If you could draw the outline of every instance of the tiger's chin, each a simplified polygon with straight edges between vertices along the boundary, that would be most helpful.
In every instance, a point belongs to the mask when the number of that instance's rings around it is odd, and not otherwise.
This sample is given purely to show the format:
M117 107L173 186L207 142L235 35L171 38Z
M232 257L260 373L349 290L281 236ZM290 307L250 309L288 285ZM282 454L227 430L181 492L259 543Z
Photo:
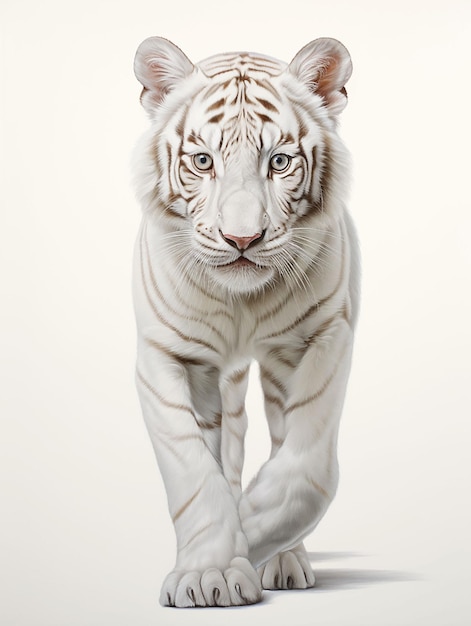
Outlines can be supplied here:
M272 281L274 277L274 270L270 267L260 266L242 257L236 261L225 265L218 266L212 269L211 273L211 277L216 284L222 287L229 292L235 294L248 294L260 291L264 287Z

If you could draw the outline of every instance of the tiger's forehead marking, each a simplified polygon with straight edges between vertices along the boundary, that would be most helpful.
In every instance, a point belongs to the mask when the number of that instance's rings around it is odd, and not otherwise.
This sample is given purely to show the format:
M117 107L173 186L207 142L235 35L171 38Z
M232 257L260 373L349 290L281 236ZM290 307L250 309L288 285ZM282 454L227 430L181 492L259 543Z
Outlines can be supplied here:
M213 56L197 65L211 82L202 93L204 100L207 104L207 111L216 110L216 103L228 105L233 104L247 105L254 104L254 97L265 105L268 110L277 111L276 106L270 102L270 95L279 101L280 95L271 80L277 77L286 69L286 64L268 57L251 53L230 53ZM267 93L266 97L256 98L257 93L264 89ZM221 103L221 92L224 92L224 101ZM212 98L215 94L216 102Z
M273 142L279 134L277 121L284 110L284 101L276 86L276 79L286 68L286 64L266 56L250 53L238 52L216 55L198 64L199 68L209 80L207 85L195 98L189 109L187 132L194 135L198 135L206 140L211 138L210 144L217 144L225 159L236 153L243 145L260 152L262 145L262 131L273 136ZM265 124L273 122L271 131L263 131Z
M256 80L258 74L263 74L271 76L277 76L286 68L286 64L270 57L258 54L242 52L215 55L199 63L198 66L208 77L212 78L216 76L226 74L226 79L237 78L241 80L247 77L251 77Z

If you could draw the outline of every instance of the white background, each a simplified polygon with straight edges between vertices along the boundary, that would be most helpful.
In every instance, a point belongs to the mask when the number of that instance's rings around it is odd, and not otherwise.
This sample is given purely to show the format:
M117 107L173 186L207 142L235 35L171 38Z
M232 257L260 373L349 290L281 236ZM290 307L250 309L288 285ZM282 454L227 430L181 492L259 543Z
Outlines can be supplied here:
M2 626L76 626L270 623L274 624L459 626L471 623L470 590L470 360L470 133L471 3L467 1L239 0L231 5L213 0L94 0L68 1L1 0L2 103L0 248L1 382L0 485L0 622ZM355 160L351 207L360 234L364 268L362 310L340 442L341 484L335 503L308 542L319 584L315 591L266 593L264 603L246 609L178 611L157 606L160 581L173 565L174 541L161 480L139 409L133 382L135 332L130 293L132 247L140 214L130 186L129 160L135 141L148 123L138 101L140 89L132 73L133 54L141 40L156 33L175 41L195 61L221 51L250 49L289 61L304 44L319 36L334 36L349 48L355 64L341 130ZM259 396L254 384L249 397L248 471L267 450Z

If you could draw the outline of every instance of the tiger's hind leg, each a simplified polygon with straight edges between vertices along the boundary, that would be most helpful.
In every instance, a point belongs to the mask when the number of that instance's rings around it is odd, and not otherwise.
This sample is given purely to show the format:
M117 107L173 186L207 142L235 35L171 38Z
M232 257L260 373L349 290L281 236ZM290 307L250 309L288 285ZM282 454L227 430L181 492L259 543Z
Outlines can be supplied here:
M260 577L263 589L270 590L305 589L314 587L315 582L315 576L310 564L308 556L303 543L301 543L290 550L278 553L265 564L257 570Z

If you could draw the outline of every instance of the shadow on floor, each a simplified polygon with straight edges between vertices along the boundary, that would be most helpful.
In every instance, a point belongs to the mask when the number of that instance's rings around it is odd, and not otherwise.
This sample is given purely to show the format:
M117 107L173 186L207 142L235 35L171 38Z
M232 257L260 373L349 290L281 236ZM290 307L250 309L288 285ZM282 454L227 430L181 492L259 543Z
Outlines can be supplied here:
M346 589L356 589L382 583L402 582L418 580L418 577L411 573L388 570L338 569L315 569L316 584L314 589L318 591L336 591Z
M365 554L356 552L339 551L337 552L306 552L313 567L320 562L334 560L341 560L351 558L357 558L366 556Z
M421 579L417 575L411 572L406 572L391 570L382 570L354 568L324 568L321 564L325 561L361 557L365 555L352 552L309 552L308 555L314 570L316 581L313 591L336 591L350 589L355 589L383 583L415 581Z

